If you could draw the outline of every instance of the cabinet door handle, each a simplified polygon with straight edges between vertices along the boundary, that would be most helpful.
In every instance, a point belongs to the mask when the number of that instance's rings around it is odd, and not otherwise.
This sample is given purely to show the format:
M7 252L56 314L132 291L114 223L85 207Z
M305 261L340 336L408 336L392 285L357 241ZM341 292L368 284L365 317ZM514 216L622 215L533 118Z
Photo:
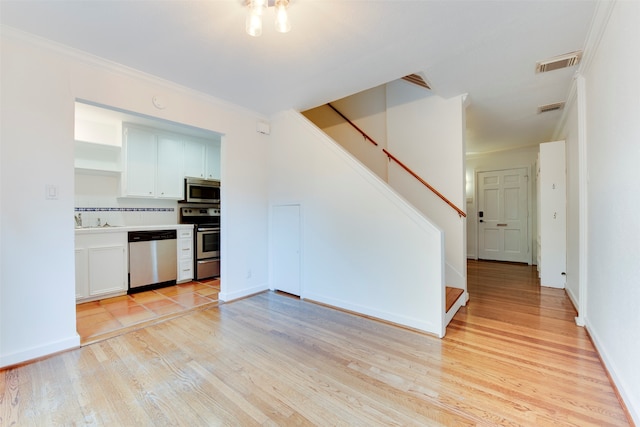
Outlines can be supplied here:
M499 227L505 227L508 225L505 223L500 223L496 225Z

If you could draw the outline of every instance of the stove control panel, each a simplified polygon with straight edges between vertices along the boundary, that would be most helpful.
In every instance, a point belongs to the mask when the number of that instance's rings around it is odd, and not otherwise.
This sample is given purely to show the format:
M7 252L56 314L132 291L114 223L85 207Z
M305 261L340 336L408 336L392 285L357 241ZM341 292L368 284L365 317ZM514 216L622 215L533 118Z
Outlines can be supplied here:
M220 216L220 208L204 208L182 207L181 212L182 217L211 217Z

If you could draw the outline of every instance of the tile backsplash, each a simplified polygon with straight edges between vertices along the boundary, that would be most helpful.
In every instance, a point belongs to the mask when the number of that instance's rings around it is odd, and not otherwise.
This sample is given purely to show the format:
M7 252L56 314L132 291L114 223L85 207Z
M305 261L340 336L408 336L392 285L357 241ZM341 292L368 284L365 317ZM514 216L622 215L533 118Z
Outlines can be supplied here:
M158 225L175 224L179 223L179 210L176 200L123 198L119 196L119 180L113 177L88 175L76 173L74 215L80 215L83 227L97 226L99 218L101 226L107 223L114 226Z
M178 222L177 213L177 208L173 207L96 207L93 206L84 207L76 206L74 210L74 215L78 215L82 222L82 226L98 226L108 224L113 226L124 225L149 225L174 224Z

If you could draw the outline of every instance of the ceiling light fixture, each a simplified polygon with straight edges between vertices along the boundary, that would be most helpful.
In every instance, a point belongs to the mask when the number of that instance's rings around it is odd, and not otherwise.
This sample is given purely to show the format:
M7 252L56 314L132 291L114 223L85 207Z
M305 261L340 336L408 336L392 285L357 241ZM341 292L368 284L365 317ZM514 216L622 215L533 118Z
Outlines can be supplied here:
M265 11L269 7L275 6L276 15L275 24L276 31L283 33L290 32L291 26L288 16L287 9L290 0L247 0L248 13L246 21L246 33L254 37L259 37L262 33L262 19Z

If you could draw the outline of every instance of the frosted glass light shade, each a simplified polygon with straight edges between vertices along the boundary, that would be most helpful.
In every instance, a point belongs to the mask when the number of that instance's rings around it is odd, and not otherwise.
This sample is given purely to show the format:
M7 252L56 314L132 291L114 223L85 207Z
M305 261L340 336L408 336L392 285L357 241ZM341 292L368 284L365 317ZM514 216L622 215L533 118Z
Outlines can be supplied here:
M247 16L246 23L246 33L254 37L259 37L262 33L262 19L261 15L251 13Z
M288 18L287 10L287 6L288 2L286 1L276 1L276 17L275 26L277 31L281 33L285 33L291 31L291 24Z

